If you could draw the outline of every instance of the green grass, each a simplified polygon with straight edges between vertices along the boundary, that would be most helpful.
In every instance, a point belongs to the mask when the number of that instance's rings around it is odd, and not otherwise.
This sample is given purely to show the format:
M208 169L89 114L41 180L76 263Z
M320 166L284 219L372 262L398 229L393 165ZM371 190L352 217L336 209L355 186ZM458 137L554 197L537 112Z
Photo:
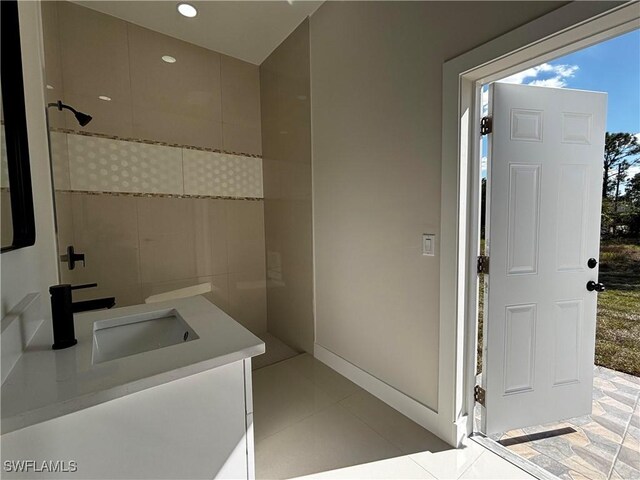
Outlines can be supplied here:
M599 280L607 286L606 292L598 294L595 364L634 375L640 376L640 240L626 243L603 241L601 247ZM484 288L482 276L480 276L480 294L478 336L478 354L477 373L482 371L483 306Z
M595 364L634 375L640 376L640 245L637 241L633 243L603 242L601 246L599 280L606 285L607 290L598 296Z

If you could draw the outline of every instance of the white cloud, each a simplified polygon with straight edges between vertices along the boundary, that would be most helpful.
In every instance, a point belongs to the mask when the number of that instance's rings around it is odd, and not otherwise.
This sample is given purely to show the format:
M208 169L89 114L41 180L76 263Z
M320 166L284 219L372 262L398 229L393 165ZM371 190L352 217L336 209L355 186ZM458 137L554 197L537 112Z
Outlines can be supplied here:
M565 87L568 79L572 78L579 69L577 65L564 64L554 65L545 63L538 66L527 69L499 81L503 83L522 84L560 88Z
M534 80L527 85L536 86L550 87L557 88L561 88L567 85L563 78L557 77L552 77L552 78L540 80Z

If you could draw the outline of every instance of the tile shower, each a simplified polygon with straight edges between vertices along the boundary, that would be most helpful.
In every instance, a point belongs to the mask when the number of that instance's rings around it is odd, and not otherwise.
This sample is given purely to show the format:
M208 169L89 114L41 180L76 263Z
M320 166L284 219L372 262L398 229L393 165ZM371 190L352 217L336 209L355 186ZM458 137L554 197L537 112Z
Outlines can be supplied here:
M48 103L60 99L93 116L94 120L85 127L79 127L72 116L49 108L48 114L57 221L59 254L65 254L68 244L86 255L86 265L70 270L61 262L61 282L76 284L98 282L98 289L77 292L76 299L115 295L118 307L140 303L150 295L206 282L212 283L212 292L205 296L250 330L273 341L285 357L297 353L267 333L267 297L260 102L260 67L192 45L66 1L42 3ZM160 57L169 54L178 60L173 64L164 63Z

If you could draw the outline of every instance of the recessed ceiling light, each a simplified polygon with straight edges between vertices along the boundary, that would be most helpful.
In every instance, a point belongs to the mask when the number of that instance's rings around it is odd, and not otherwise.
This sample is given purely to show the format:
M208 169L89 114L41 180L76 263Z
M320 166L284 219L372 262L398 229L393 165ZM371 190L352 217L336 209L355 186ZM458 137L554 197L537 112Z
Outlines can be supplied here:
M197 9L193 6L187 3L179 3L177 7L179 13L186 17L191 18L195 17L197 14Z
M99 99L105 101L111 101L112 99L110 97L102 95L98 96Z
M163 57L162 55L162 60L167 63L175 63L176 61L177 60L173 57L169 55L164 55Z

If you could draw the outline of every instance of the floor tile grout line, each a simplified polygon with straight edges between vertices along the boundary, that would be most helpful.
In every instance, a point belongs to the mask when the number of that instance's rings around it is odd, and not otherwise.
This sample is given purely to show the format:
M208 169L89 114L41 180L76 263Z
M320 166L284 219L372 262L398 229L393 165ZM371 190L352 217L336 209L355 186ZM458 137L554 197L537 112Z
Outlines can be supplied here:
M342 399L334 401L317 410L314 411L279 430L259 439L261 441L282 432L315 415L322 412L335 405L339 405L341 401L359 392L355 392ZM322 391L322 393L328 396L327 392L316 384L315 381L309 379L298 372L294 372L304 380L312 384L316 388ZM390 443L387 439L374 430L367 424L353 414L344 406L340 405L343 409L377 433L386 441ZM276 365L282 366L287 361L298 356L295 356L262 368L267 368ZM396 449L395 445L391 444ZM255 441L258 441L257 437Z
M389 438L369 423L366 419L361 417L355 413L351 411L351 409L341 403L357 393L362 393L360 392L356 392L349 395L343 399L338 402L338 404L363 423L394 447L399 450L402 455L411 455L404 452L401 446L396 444L393 440ZM402 415L399 411L398 414Z
M620 453L622 449L623 443L629 430L629 428L633 419L634 413L640 401L640 393L637 393L636 400L634 406L633 406L631 414L624 431L621 437L621 441L617 448L616 454L614 456L610 470L606 480L610 480Z
M409 459L412 462L419 467L429 475L435 479L440 480L435 474L430 471L425 467L412 458L412 454L406 454L408 455L404 455L404 457Z
M456 478L456 480L460 479L474 464L478 461L481 457L489 452L491 452L486 449L485 450L481 452L475 460L469 464L469 466L462 471ZM503 459L502 460L506 462L508 460Z

